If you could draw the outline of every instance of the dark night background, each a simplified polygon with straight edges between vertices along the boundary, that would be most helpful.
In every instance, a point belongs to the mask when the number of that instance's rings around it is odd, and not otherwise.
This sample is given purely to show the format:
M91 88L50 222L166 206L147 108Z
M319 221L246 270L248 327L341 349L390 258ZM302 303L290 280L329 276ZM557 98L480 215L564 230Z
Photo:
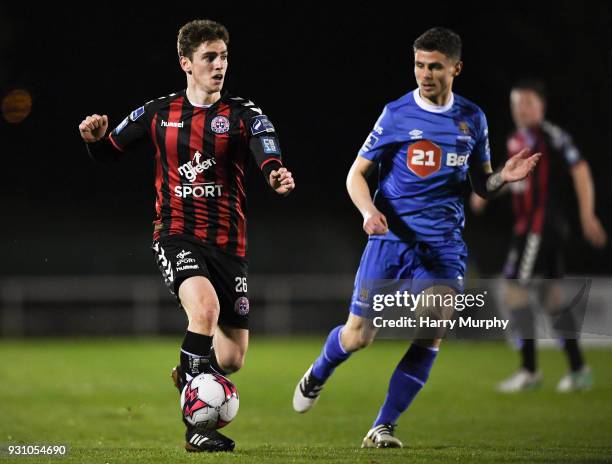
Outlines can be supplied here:
M249 183L249 248L252 273L353 273L366 240L359 217L343 187L348 169L385 103L415 88L412 66L412 41L430 26L443 25L458 31L464 42L464 72L455 82L454 91L478 103L488 116L495 167L504 159L505 137L512 128L508 107L509 88L516 79L528 76L543 78L549 87L549 119L568 130L591 165L597 191L597 211L609 235L612 231L609 134L610 83L612 67L610 44L610 7L604 3L562 1L553 3L498 3L481 8L458 2L453 8L439 4L352 7L340 14L319 6L292 5L290 9L258 3L249 11L211 3L199 7L167 8L168 4L141 6L32 8L0 7L0 93L23 87L33 95L32 114L18 125L0 120L0 151L2 158L0 250L3 275L156 273L149 247L153 214L153 166L151 153L134 153L125 162L109 166L94 165L88 158L76 128L83 117L92 113L108 114L113 127L143 102L183 88L186 82L176 57L176 35L180 26L191 19L207 17L225 24L230 32L230 66L225 88L234 94L254 100L273 121L279 134L286 162L296 178L297 190L287 199L278 198L266 186L260 174L251 171ZM508 197L494 202L482 218L467 214L465 235L471 252L471 271L500 272L512 223ZM594 251L581 238L575 206L570 204L574 235L567 249L569 273L612 274L611 250Z

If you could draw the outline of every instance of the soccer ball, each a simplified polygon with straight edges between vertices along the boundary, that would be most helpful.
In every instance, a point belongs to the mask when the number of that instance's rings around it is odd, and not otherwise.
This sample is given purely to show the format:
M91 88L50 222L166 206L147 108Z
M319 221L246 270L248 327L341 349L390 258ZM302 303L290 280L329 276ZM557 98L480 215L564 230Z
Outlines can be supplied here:
M233 383L222 375L210 373L204 373L195 377L187 383L181 394L181 407L184 418L190 424L202 430L210 430L222 428L231 422L237 414L239 406L239 398L237 390Z

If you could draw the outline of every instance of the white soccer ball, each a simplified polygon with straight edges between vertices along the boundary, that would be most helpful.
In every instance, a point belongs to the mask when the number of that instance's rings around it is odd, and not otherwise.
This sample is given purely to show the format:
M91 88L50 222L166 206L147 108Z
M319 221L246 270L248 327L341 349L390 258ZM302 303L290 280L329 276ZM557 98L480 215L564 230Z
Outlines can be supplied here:
M225 377L218 374L204 373L195 377L186 384L181 394L181 407L183 415L188 423L202 430L210 430L222 428L233 420L238 412L239 404L239 398L237 390L233 383Z

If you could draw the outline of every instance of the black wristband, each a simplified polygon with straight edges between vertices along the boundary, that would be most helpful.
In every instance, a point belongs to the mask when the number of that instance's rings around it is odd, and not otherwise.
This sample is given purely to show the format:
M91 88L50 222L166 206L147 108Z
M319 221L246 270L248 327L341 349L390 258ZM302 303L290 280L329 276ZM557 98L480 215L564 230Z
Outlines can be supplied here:
M261 168L263 174L267 182L269 183L269 181L270 173L274 170L276 170L283 166L281 161L277 159L272 158L272 159L267 160L263 166Z
M107 137L106 137L98 141L90 143L85 143L88 153L91 159L97 162L103 163L112 162L118 161L120 157L120 153L113 145Z

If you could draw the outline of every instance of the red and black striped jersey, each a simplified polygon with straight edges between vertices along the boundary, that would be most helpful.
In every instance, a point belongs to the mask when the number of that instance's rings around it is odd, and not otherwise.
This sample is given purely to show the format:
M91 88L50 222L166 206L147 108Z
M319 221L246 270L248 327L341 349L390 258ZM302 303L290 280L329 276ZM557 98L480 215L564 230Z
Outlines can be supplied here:
M194 237L204 243L240 257L245 257L247 249L245 171L252 154L260 169L267 173L282 166L280 146L274 127L262 110L250 100L225 94L214 104L207 107L191 104L185 90L151 101L135 110L109 134L108 140L120 153L149 138L155 151L156 218L154 222L154 239L180 234Z
M528 233L542 234L545 230L554 233L563 233L558 229L567 227L564 208L565 192L565 187L569 179L568 173L571 167L582 161L580 153L573 143L568 133L545 120L539 127L528 129L521 129L511 134L507 141L507 151L509 157L513 156L523 149L528 148L532 152L540 152L542 155L533 173L522 181L509 184L512 194L513 209L515 218L514 233L519 236Z

